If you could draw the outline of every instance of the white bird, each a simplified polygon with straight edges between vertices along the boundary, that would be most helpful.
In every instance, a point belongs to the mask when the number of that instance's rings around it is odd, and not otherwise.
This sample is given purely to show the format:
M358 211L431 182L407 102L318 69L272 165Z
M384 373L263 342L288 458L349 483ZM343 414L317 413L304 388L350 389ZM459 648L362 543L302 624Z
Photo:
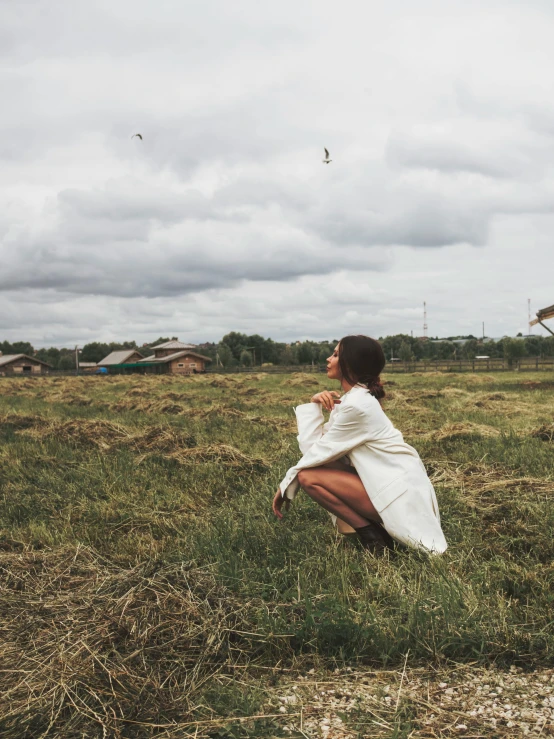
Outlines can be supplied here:
M325 155L325 159L321 161L324 161L322 162L328 164L332 161L329 157L329 152L325 147L324 149Z
M142 140L143 140L143 138L141 134L139 133L134 134L131 138L138 137Z

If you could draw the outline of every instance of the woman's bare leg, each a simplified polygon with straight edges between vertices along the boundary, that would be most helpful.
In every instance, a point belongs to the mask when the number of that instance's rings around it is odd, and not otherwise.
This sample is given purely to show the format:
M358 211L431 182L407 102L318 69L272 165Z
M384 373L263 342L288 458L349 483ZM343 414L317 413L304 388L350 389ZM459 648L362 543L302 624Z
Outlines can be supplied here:
M339 469L333 469L326 467L318 467L300 471L298 478L301 486L308 495L325 509L355 529L366 526L370 521L381 521L380 516L372 504L359 477L355 474Z

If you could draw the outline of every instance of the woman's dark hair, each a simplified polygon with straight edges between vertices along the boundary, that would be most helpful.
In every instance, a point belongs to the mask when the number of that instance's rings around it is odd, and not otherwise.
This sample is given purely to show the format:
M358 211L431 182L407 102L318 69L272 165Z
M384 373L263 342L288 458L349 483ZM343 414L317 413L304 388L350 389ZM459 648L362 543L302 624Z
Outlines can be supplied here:
M339 366L343 378L351 385L361 384L366 385L370 393L379 400L385 397L385 391L380 380L380 375L385 365L386 360L382 347L375 339L362 335L350 335L341 339L339 343Z

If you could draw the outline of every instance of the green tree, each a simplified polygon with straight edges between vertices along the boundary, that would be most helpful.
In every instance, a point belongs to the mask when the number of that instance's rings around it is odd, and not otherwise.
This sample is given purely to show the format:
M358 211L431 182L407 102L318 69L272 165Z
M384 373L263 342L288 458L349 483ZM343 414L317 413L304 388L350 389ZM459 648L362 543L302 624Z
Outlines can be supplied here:
M297 348L298 362L301 364L310 364L314 358L314 350L313 346L311 342L305 341L300 344Z
M247 367L252 366L252 356L251 352L245 349L241 352L240 358L240 362L242 366L246 366Z
M516 359L525 356L526 350L524 341L510 338L506 338L502 341L504 357L508 362L508 366L512 368L514 359Z
M224 343L220 343L217 348L217 353L220 362L225 369L233 365L234 359L233 354L231 350L228 345Z
M408 342L403 341L400 346L398 354L399 358L404 362L409 362L412 358L412 351L410 346Z
M53 347L47 349L43 348L38 350L35 355L38 359L47 363L54 369L58 369L59 362L61 354L60 349Z
M248 336L238 332L230 332L223 337L220 343L225 343L230 349L235 359L240 360L242 351L248 346Z
M110 346L106 343L96 342L92 342L85 345L82 349L80 357L81 361L86 362L93 362L97 363L107 356L111 352Z
M463 356L467 359L473 359L479 354L479 350L478 341L475 339L469 339L463 346L461 351Z
M75 358L73 353L65 352L60 358L58 365L58 369L63 370L75 370Z
M34 356L35 351L33 346L28 342L16 342L12 343L5 341L0 343L0 350L3 354L7 355L16 354L24 354L28 356Z

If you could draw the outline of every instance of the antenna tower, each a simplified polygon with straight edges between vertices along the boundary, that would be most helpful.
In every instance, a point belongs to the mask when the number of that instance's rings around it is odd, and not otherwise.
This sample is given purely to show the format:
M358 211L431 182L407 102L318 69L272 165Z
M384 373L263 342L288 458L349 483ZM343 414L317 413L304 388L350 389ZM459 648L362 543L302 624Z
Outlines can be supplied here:
M530 334L532 333L531 316L531 300L529 297L528 302L528 333Z
M423 337L427 339L427 332L428 328L427 323L427 315L426 304L425 300L423 304L424 308L424 312L423 333Z

